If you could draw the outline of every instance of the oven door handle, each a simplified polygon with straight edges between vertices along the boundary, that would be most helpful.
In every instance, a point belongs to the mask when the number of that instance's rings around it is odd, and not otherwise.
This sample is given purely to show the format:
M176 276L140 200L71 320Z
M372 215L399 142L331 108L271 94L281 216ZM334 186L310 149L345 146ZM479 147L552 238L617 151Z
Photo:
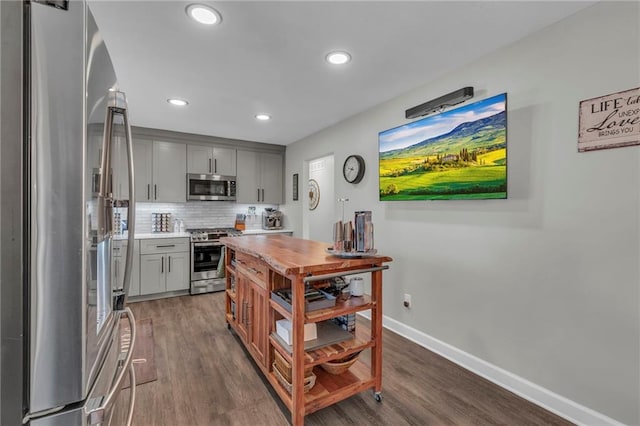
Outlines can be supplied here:
M194 247L203 247L220 246L224 246L222 243L218 242L195 242L193 243Z

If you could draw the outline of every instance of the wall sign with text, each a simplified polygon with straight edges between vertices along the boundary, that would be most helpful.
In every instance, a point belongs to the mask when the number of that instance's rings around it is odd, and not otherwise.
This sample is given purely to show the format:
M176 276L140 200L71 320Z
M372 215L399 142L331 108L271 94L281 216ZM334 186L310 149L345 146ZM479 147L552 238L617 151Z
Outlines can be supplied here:
M640 88L633 89L583 101L580 102L578 147L579 152L636 145L640 145Z

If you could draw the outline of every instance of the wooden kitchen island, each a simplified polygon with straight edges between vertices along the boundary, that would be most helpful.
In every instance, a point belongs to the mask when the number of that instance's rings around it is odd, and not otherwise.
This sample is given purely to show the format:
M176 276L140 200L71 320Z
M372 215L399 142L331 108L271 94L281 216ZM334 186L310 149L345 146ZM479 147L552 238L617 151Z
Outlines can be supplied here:
M382 371L382 270L389 268L383 264L393 259L383 256L346 259L327 254L328 244L280 235L255 235L257 236L225 237L220 240L226 247L226 320L229 327L234 329L274 389L291 412L292 423L297 426L304 424L304 416L368 389L373 389L376 400L381 401ZM305 313L304 291L306 286L315 285L336 277L371 273L371 294L336 302L335 306ZM304 323L322 323L333 318L370 309L371 328L359 325L352 339L308 350L304 348ZM346 372L335 375L324 371L319 364L341 359L361 351L370 351L370 357L360 357ZM291 392L277 379L273 365L276 353L292 366ZM292 322L292 345L288 348L276 333L276 320L287 319ZM292 308L288 309L272 298L272 291L291 289ZM312 369L317 378L315 384L308 392L304 392L304 372ZM362 359L370 358L370 362Z

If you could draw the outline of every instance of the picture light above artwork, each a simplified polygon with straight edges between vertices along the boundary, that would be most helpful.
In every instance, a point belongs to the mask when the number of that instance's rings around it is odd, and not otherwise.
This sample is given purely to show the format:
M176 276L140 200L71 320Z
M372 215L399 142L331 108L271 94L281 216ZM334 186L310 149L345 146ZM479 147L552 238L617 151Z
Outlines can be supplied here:
M444 108L456 105L474 96L474 91L473 87L465 87L455 91L406 110L405 113L405 118L410 119L420 117L437 112L441 112Z

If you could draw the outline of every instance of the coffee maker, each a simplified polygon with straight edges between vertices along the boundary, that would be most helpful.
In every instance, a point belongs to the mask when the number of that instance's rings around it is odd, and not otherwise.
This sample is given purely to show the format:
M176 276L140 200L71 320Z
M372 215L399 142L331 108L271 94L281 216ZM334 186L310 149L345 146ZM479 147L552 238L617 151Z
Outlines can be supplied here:
M265 208L262 214L262 228L267 230L272 229L282 229L283 225L283 215L281 211L271 208Z

